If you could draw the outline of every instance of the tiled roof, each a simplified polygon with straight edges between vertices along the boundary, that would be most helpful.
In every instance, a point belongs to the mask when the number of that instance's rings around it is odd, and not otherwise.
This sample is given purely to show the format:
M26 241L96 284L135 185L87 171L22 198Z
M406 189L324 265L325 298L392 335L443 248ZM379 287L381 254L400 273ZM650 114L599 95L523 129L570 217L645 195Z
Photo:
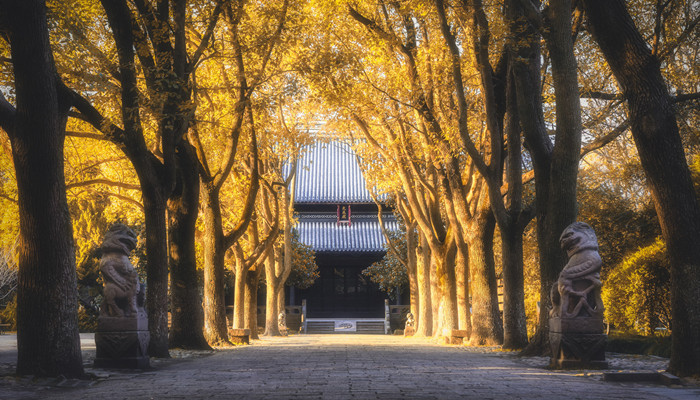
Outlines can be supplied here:
M368 252L378 252L385 251L384 245L385 241L376 215L359 215L353 214L351 225L337 225L336 215L320 214L300 214L298 218L298 224L296 228L299 233L301 242L310 246L315 251ZM392 214L387 214L384 218L386 230L398 230L398 224Z
M306 149L298 165L294 199L295 203L373 203L371 197L365 186L365 181L352 149L348 144L336 141L324 142L317 141Z

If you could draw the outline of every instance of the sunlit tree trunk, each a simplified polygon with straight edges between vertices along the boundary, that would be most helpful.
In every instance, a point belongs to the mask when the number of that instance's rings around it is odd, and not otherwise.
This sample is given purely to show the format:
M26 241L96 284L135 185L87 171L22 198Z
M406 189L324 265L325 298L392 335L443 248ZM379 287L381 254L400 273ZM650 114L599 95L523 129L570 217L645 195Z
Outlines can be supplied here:
M432 318L432 324L431 329L433 337L441 334L441 322L443 314L441 308L443 302L442 295L443 297L442 289L440 286L440 278L438 267L439 262L436 258L440 256L431 251L429 270L430 293L431 299L430 304L432 308L431 312Z
M444 314L442 320L442 336L450 336L452 330L459 328L458 318L457 295L457 281L455 272L457 248L453 239L446 250L443 265L444 272L443 287L444 308L443 309Z
M457 304L459 329L471 332L471 317L469 285L468 247L466 243L461 243L457 245L456 264L456 268L455 268L457 288Z
M470 235L468 239L469 261L469 268L471 276L472 316L472 330L469 343L473 345L500 345L503 340L502 324L498 307L497 288L493 250L493 238L495 227L495 221L486 199L481 199L477 210L471 223Z
M284 286L292 269L292 220L293 206L291 196L294 190L294 175L296 172L296 166L294 166L293 171L284 190L283 197L283 217L284 241L282 249L271 249L266 271L267 289L268 291L266 305L266 323L265 336L276 336L280 335L278 318L280 313L285 311L284 304ZM267 207L268 214L272 215Z
M245 314L245 328L250 330L250 339L259 339L257 319L257 298L259 278L262 272L263 265L256 265L255 268L249 271L246 278L245 291L245 304L244 308Z
M246 293L246 283L248 272L248 268L244 258L242 255L236 257L234 292L234 305L232 329L244 329L246 320L245 306L246 302L245 291Z
M419 303L420 305L417 272L417 257L416 252L417 244L415 228L417 224L414 222L407 225L406 239L407 247L407 273L409 281L410 307L410 311L414 316L417 319L419 315Z
M419 300L419 309L416 333L419 336L432 336L433 329L432 328L433 321L432 302L430 275L431 256L429 247L423 234L421 232L420 237L420 245L417 254L417 276Z
M267 257L265 269L267 290L266 291L266 308L265 329L264 336L281 336L278 325L278 316L280 312L279 303L279 298L280 280L277 276L277 270L281 268L280 263L281 262L278 248L273 251L271 251L269 256Z
M204 329L205 337L209 344L220 346L228 343L224 286L224 253L222 221L219 200L218 188L212 188L203 183L203 199L202 203L204 222L203 246L204 260Z

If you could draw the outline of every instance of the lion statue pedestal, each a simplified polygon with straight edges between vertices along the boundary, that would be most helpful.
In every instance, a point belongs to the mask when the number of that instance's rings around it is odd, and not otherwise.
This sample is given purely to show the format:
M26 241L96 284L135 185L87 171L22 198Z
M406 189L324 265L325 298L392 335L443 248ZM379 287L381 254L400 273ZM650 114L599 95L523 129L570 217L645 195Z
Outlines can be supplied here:
M150 337L148 327L148 319L144 308L145 298L145 285L139 283L138 276L128 257L136 245L136 234L123 224L115 224L106 232L102 245L102 256L100 267L104 282L103 301L100 308L97 330L95 335L96 351L95 368L114 368L147 369L150 365L147 349Z
M593 229L585 223L575 222L566 228L560 238L560 244L570 259L561 272L551 291L552 308L549 321L549 336L552 355L549 368L562 369L603 369L608 367L605 357L605 348L607 337L604 333L603 314L603 307L600 290L602 285L600 279L601 259L598 253L598 243Z

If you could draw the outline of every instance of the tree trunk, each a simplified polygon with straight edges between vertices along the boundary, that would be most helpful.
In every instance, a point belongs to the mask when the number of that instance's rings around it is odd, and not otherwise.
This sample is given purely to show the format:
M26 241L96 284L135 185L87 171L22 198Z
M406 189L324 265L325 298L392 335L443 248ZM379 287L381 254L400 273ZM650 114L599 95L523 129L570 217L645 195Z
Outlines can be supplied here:
M281 336L278 325L278 316L280 312L279 305L278 295L280 287L280 279L277 278L276 273L276 269L280 260L277 248L267 257L265 269L266 279L266 308L265 329L264 336Z
M503 341L503 329L498 306L497 287L495 271L495 263L493 253L493 238L495 227L495 221L488 204L481 199L480 206L473 218L472 224L471 235L468 239L469 251L469 268L471 276L472 316L472 330L469 342L472 345L500 345Z
M245 283L245 303L244 307L245 311L245 318L246 320L244 326L250 330L250 339L259 339L257 319L257 298L259 278L261 273L261 266L259 264L254 270L248 271Z
M456 286L457 281L455 272L457 248L453 241L449 245L442 263L442 268L444 269L442 282L444 303L441 333L444 336L450 336L452 330L458 329L459 325L458 321L457 292Z
M147 270L147 295L146 302L148 317L150 338L148 354L153 357L168 358L168 269L167 234L167 225L165 216L166 200L158 189L150 187L142 180L141 184L143 193L144 213L146 229Z
M503 324L504 334L503 349L523 349L528 343L524 302L523 244L523 231L511 223L510 229L505 231L501 228L502 254L504 294L503 303Z
M66 199L63 150L68 104L61 106L57 89L56 73L50 46L44 1L0 1L4 16L0 26L8 26L15 81L16 111L0 95L0 123L10 136L17 183L20 227L19 266L17 301L18 352L17 373L21 375L83 377L83 369L77 318L77 284L72 227Z
M225 253L223 247L223 232L218 190L203 184L203 199L204 229L203 243L204 261L204 334L206 339L210 345L219 346L229 344L226 317L226 311L224 285L224 261Z
M177 157L178 169L177 167L178 181L176 187L168 202L170 253L171 323L169 342L170 348L199 349L211 349L204 337L203 331L204 323L196 261L195 240L196 223L198 215L199 197L199 180L196 155L191 145L184 141L179 144Z
M457 303L459 327L460 330L466 330L470 333L472 328L471 323L471 316L469 286L469 279L468 248L466 243L458 244L457 251L456 268L457 290Z
M433 316L431 329L433 337L441 334L441 326L443 314L442 310L443 302L443 297L442 289L440 286L440 277L438 267L439 262L436 258L440 256L431 251L429 267L430 289L430 294L431 298L430 305L432 306L431 315Z
M248 269L244 259L238 259L236 263L235 273L234 296L233 325L233 329L245 329L245 307L246 301L245 292Z
M618 0L605 1L585 0L584 5L591 29L627 100L631 130L652 195L671 263L672 349L669 370L680 376L700 375L700 247L696 244L700 234L700 208L694 191L677 124L673 104L660 71L660 64L635 26L623 2Z
M419 311L419 294L417 276L417 262L416 247L417 249L415 226L416 228L416 222L407 225L406 241L407 243L407 273L409 281L410 306L410 310L417 322Z
M424 235L420 233L420 246L417 255L417 276L419 295L419 314L418 312L416 335L428 337L433 335L432 325L433 321L430 273L431 257L430 250Z
M504 341L503 347L507 349L522 349L528 344L527 327L524 300L523 233L533 215L522 208L522 163L521 130L518 115L516 90L512 65L513 61L508 59L506 91L504 123L504 132L507 139L506 178L508 186L506 214L497 220L501 234L502 250L502 272L504 288L503 309Z
M518 114L525 139L525 144L532 158L535 177L537 230L540 267L540 318L536 334L522 354L541 355L549 353L548 336L548 322L551 303L549 295L551 287L558 278L559 271L566 263L566 257L559 244L560 233L576 219L576 185L581 137L580 104L578 89L576 65L571 34L571 2L567 0L550 1L547 17L546 42L552 62L552 74L556 100L556 139L553 145L545 128L541 99L540 52L538 33L521 17L524 13L518 1L510 1L509 6L513 8L511 31L523 44L513 49L513 69L515 76Z

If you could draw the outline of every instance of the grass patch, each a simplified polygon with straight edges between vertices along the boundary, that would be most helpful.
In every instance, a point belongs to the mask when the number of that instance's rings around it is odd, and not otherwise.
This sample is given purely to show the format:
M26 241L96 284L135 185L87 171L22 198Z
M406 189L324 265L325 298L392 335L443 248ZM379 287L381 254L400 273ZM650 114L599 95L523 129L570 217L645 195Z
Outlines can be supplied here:
M633 354L652 355L662 357L669 358L671 353L671 336L656 336L652 337L618 333L611 333L608 337L607 346L606 350L610 352Z

